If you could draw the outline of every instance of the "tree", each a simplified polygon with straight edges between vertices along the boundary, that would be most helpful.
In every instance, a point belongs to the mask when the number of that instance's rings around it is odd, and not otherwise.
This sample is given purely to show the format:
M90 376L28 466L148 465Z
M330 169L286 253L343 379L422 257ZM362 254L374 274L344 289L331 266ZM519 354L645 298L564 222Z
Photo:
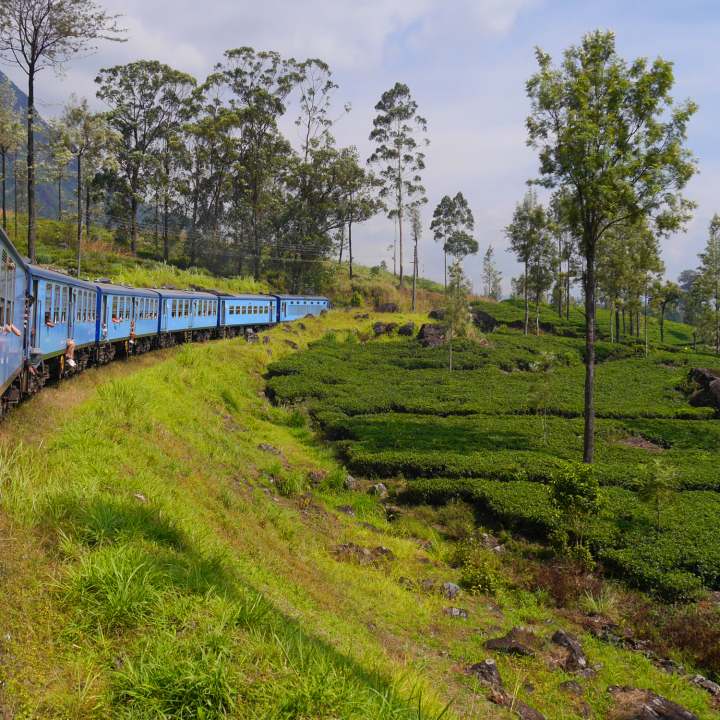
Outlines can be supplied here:
M548 222L547 215L542 205L538 203L534 192L530 189L520 203L516 206L511 223L505 228L505 233L518 260L523 265L524 269L522 288L525 309L524 314L524 332L527 336L529 329L529 296L531 285L529 274L533 257L536 261L543 255L538 256L538 247L546 245Z
M667 281L663 284L658 281L654 285L652 291L653 300L659 310L660 316L660 337L661 343L664 343L664 325L666 313L668 308L676 304L682 299L683 293L679 285L671 281Z
M15 109L15 93L10 80L6 78L0 85L0 168L2 187L2 222L3 228L7 233L7 162L8 154L16 152L22 144L22 125L20 116Z
M527 295L532 294L535 304L535 316L536 336L540 331L540 306L556 278L556 270L557 262L554 243L549 231L549 223L544 230L536 235L530 251L529 259L527 264L528 272L525 282Z
M720 355L720 215L715 214L710 223L708 241L704 252L699 255L701 263L699 270L700 274L696 281L697 292L705 307L705 316L703 324L710 329L710 333L716 353Z
M92 43L99 39L118 41L123 30L116 25L118 16L108 15L94 0L4 0L0 6L0 57L19 66L28 77L27 157L28 254L31 262L35 262L36 226L34 130L35 102L35 81L37 73L49 67L60 68L75 55L92 49Z
M425 169L425 155L422 148L430 143L424 135L427 131L427 122L418 112L418 106L406 84L397 83L383 94L374 109L379 113L374 119L369 139L375 143L375 150L367 161L379 167L380 191L381 198L391 200L392 204L387 217L397 220L399 232L399 286L403 287L403 222L406 207L427 202L420 172Z
M66 135L68 150L76 159L77 227L76 268L77 277L80 277L83 216L82 205L84 183L86 188L86 214L89 214L89 187L92 180L91 173L99 172L104 153L117 142L117 136L110 130L105 114L91 113L87 100L73 97L64 111L62 120ZM89 219L86 227L89 234Z
M136 251L138 235L138 209L144 200L147 183L156 166L158 146L167 129L169 120L176 111L179 97L196 84L194 78L159 62L142 60L124 65L101 69L95 81L99 86L96 96L110 107L107 117L110 127L118 133L119 143L117 158L128 198L128 222L130 230L130 246L132 253Z
M474 230L474 217L467 201L460 191L453 197L445 195L434 210L430 228L433 232L435 242L442 242L444 257L444 281L447 289L447 255L449 254L461 261L466 255L477 253L479 246L472 234Z
M527 92L531 102L531 113L527 120L529 144L539 151L541 185L566 191L571 199L570 223L580 240L580 250L585 262L584 288L586 321L584 462L591 463L594 455L594 428L595 316L597 284L596 259L600 242L609 228L643 216L660 232L678 230L688 218L692 205L679 194L696 170L695 160L684 146L687 125L696 108L692 101L680 106L674 105L670 94L674 83L672 64L659 58L650 64L643 58L629 64L616 53L614 33L597 31L585 36L580 45L568 48L560 67L554 67L548 54L538 49L536 53L539 70L527 83Z
M249 220L252 246L253 272L256 280L260 275L264 237L272 226L272 215L278 204L275 181L291 152L289 145L278 131L278 120L285 112L287 98L302 78L302 72L294 60L283 59L277 52L256 51L248 46L226 51L224 63L217 66L213 80L225 86L231 93L230 110L237 113L240 121L241 145L241 157L237 168L241 172L235 189L238 200L249 208Z
M485 252L483 260L483 273L484 295L498 301L502 300L502 276L495 263L494 256L494 250L491 244Z
M57 185L58 220L63 221L63 199L62 195L63 183L69 172L69 165L73 157L69 145L67 129L61 119L55 119L50 122L48 136L48 156L46 169L48 178Z
M449 270L450 278L446 292L445 314L444 318L447 330L447 340L449 351L449 371L453 370L453 352L452 343L455 338L467 336L472 325L472 318L468 304L469 285L464 275L460 261L454 261Z
M647 504L654 512L656 529L659 533L661 527L661 513L663 506L669 502L677 491L677 479L675 470L667 466L658 459L652 463L641 477L641 483L637 491L639 499Z
M576 551L584 547L584 538L589 519L598 513L600 506L600 495L599 482L590 466L574 463L568 463L556 470L550 484L550 494L551 502L562 518L565 532L569 532L575 539ZM585 553L581 552L577 554L579 559L585 560Z

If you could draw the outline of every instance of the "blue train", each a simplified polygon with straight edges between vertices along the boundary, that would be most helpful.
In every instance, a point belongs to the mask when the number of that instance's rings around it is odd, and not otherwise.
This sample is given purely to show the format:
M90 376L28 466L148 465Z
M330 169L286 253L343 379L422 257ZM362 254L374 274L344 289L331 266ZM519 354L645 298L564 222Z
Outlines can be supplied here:
M29 263L16 250L4 232L0 230L0 415L26 397L39 391L49 379L58 379L83 371L88 365L108 363L117 356L124 357L179 343L237 336L264 327L322 313L330 307L329 299L317 296L261 295L256 294L234 295L202 291L195 292L170 289L139 289L100 281L88 282Z

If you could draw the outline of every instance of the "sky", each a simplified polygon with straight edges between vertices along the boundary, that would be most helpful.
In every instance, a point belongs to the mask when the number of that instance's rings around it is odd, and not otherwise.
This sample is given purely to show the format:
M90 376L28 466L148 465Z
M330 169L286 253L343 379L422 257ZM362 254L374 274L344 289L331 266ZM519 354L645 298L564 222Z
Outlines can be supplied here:
M627 58L660 56L675 63L676 100L693 99L700 107L689 128L689 145L699 160L700 172L690 183L685 194L699 205L685 231L662 241L667 277L697 265L697 253L703 249L710 219L720 206L716 191L720 177L720 84L718 80L717 40L720 27L720 4L715 0L603 0L252 0L99 0L108 11L122 15L121 24L127 28L127 43L100 43L95 53L70 61L61 77L46 69L37 79L38 108L46 118L59 113L71 93L89 98L97 109L94 81L98 69L139 59L157 59L203 79L229 48L245 46L273 50L298 59L320 57L330 65L338 85L336 137L340 145L355 145L364 159L372 152L368 137L379 95L398 81L408 84L428 125L427 167L423 175L429 201L423 211L425 228L420 248L420 274L441 281L443 274L442 252L428 229L433 209L444 195L462 191L473 209L480 254L465 261L466 272L477 291L481 290L482 254L492 244L508 293L511 279L520 270L507 248L504 231L529 179L537 177L538 165L535 152L526 146L525 120L529 107L524 84L535 69L534 47L539 46L556 58L591 29L610 29L616 32L618 51ZM384 259L392 268L393 222L380 215L353 230L354 256L358 262L374 266ZM2 69L23 88L25 78L9 65ZM283 124L291 140L298 141L290 117ZM342 117L341 107L349 101L353 111ZM405 269L409 273L411 254L407 248Z

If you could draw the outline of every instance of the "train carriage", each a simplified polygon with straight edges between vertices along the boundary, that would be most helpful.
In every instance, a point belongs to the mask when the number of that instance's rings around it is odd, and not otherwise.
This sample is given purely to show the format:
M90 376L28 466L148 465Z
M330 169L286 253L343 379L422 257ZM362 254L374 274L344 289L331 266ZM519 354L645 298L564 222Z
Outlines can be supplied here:
M318 316L324 311L329 309L330 303L327 298L319 296L274 295L276 302L276 314L277 322L283 322L296 320L309 315Z
M139 353L152 349L159 329L160 297L156 291L129 287L108 283L98 282L94 284L98 290L96 331L98 342L98 359L104 363L113 358L118 348L126 354L131 351Z
M157 290L161 300L161 308L159 329L161 345L165 346L174 344L178 338L185 341L210 339L218 330L218 297L212 293L162 289Z
M0 228L0 394L3 398L2 411L9 404L17 403L20 399L22 390L23 370L26 357L26 336L28 329L25 319L29 276L22 258Z
M30 293L34 299L30 320L29 354L31 363L36 372L48 373L59 377L68 372L82 370L90 361L96 342L97 288L91 283L34 265L28 265L31 286ZM66 355L73 344L75 353L72 363L66 363Z
M226 327L226 335L235 335L244 328L249 327L273 325L276 321L276 300L270 296L251 294L246 295L223 296L220 300L220 325Z

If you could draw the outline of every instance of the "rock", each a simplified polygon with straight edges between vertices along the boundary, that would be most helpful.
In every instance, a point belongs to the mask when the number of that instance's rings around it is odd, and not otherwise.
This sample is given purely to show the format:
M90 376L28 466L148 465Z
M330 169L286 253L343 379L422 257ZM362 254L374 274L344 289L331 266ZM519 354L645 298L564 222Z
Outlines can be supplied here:
M373 325L373 331L376 337L382 335L386 333L386 324L384 323L378 322Z
M399 518L403 513L402 508L392 505L386 505L384 509L388 520L393 521Z
M444 326L436 324L423 324L418 334L418 338L424 347L437 347L445 343L445 330Z
M577 681L573 680L569 680L561 683L558 687L562 691L572 695L580 696L584 693L582 686Z
M444 582L441 587L441 594L445 597L449 599L455 599L459 594L461 589L457 584L450 582Z
M271 445L266 443L261 443L256 447L260 450L274 455L281 456L282 452L278 449Z
M714 682L700 675L696 675L692 678L691 682L696 685L708 691L712 695L717 697L720 696L720 684Z
M429 312L428 317L431 319L439 320L443 320L445 316L445 309L434 309Z
M266 335L264 335L263 338L263 344L268 345L270 342L270 336Z
M483 683L495 689L502 690L504 686L496 664L493 659L489 658L482 662L474 664L466 669L466 673L473 676Z
M259 339L258 335L253 332L248 332L246 336L246 339L248 343L258 343Z
M373 495L377 496L381 498L384 498L388 496L388 491L386 486L382 483L378 483L373 485L372 485L368 492Z
M328 476L328 472L324 470L320 469L313 469L308 474L308 481L313 485L318 485L325 480Z
M343 483L346 490L355 491L359 489L360 485L359 481L358 481L350 475L347 475Z
M299 348L298 344L291 340L285 338L284 342L287 346L295 350L299 349Z
M489 313L473 307L471 314L472 314L474 324L484 332L493 332L500 324Z
M698 720L696 715L677 704L648 690L637 689L630 687L611 686L607 689L613 696L615 704L615 710L612 716L618 720Z
M385 330L386 334L390 334L395 331L398 327L398 323L393 322L386 324Z
M349 505L341 505L343 506L338 506L337 510L351 517L355 517L355 512L353 507Z
M538 641L533 634L521 628L514 628L504 636L488 640L484 644L485 649L508 654L522 656L533 657L536 653L530 645Z
M468 612L466 609L455 607L446 607L443 611L444 614L455 618L468 619Z
M369 319L369 314L367 313L358 313L353 316L355 320L364 320Z
M415 329L415 322L408 322L408 323L401 325L398 330L398 334L402 336L406 336L410 337L414 335Z
M423 591L429 593L435 591L435 581L429 578L421 580L420 586Z
M145 495L141 493L133 493L133 497L140 502L144 504L147 503L147 499Z
M495 704L510 708L521 720L545 720L545 716L538 711L517 698L510 695L500 688L492 687L488 699Z
M568 652L567 658L562 665L565 670L569 672L580 672L588 669L588 662L586 657L580 644L576 638L563 630L557 630L552 637L552 642L566 649Z
M397 581L400 586L408 590L416 590L416 583L412 579L402 576L400 576Z
M300 322L296 324L300 330L306 330L306 325L302 322ZM313 317L312 315L308 315L305 317Z
M390 303L384 303L377 306L377 312L384 313L398 313L398 308L397 304L389 302Z
M333 553L337 559L356 562L361 565L366 565L379 564L386 561L391 561L395 559L394 553L388 548L382 546L378 546L374 548L368 548L352 543L339 544L333 548Z
M689 374L689 380L697 385L698 389L693 393L689 399L689 403L693 406L698 407L713 407L720 411L720 371L707 368L692 368Z

